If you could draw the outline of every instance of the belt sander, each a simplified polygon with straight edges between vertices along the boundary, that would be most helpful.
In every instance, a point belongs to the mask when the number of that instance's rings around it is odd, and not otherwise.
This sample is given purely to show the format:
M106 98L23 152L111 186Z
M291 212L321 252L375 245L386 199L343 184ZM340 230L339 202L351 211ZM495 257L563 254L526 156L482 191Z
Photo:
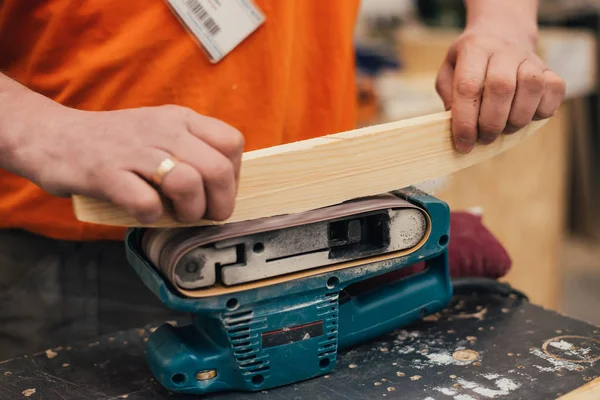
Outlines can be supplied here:
M186 326L161 325L148 339L146 355L150 367L158 382L173 392L200 394L224 391L258 391L293 383L334 372L339 351L390 332L445 308L453 294L448 265L448 252L450 211L445 203L412 187L378 196L365 197L305 212L218 225L178 228L133 228L127 231L126 246L128 260L144 282L166 306L193 315L193 322ZM423 271L367 290L360 290L361 283L421 262L427 266Z

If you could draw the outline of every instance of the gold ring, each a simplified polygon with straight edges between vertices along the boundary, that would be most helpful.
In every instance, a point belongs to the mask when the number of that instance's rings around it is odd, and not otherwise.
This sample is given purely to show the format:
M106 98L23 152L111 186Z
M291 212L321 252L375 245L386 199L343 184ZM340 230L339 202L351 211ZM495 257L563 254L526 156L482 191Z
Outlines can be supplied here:
M178 162L176 158L172 157L167 157L160 163L156 171L152 177L152 181L157 185L160 185L165 175L169 172L176 166Z

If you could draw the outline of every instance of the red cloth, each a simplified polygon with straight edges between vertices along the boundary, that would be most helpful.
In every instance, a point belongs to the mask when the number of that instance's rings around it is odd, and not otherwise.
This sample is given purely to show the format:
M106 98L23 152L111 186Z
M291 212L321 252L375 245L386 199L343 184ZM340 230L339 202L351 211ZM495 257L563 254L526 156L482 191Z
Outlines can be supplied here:
M510 257L500 242L485 226L480 215L464 212L450 212L450 240L448 245L449 265L451 277L481 277L497 279L507 274L512 264ZM357 289L361 292L394 281L423 270L426 263L422 262L405 268L381 275L360 283L357 288L353 288L352 293Z

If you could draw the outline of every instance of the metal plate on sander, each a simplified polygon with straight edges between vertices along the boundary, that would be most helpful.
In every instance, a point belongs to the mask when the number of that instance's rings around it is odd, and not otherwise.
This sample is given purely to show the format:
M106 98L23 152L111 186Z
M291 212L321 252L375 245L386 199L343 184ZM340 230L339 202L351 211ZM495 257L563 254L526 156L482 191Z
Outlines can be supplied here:
M142 243L143 249L148 257L177 288L185 290L208 288L216 284L232 286L306 270L324 267L347 261L410 249L421 243L428 231L428 218L424 211L392 193L350 201L337 205L302 213L222 225L196 227L198 228L154 229L146 231Z

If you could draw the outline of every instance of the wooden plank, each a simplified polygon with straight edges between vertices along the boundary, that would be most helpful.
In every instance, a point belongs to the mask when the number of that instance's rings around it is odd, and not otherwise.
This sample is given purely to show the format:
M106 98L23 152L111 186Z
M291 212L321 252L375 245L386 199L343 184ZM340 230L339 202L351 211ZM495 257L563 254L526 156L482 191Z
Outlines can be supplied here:
M558 400L596 400L600 398L600 378L596 378L588 383L565 395L560 397Z
M539 129L547 120L533 122L515 134L502 136L491 145L477 145L469 155L456 152L451 139L450 112L443 112L349 131L244 153L242 162L240 184L234 215L225 223L300 212L340 203L346 200L388 192L461 170L497 155L516 145ZM142 226L124 210L111 203L75 196L73 206L77 219L87 222L123 226ZM169 227L214 224L212 220L193 224L183 224L174 219L171 212L167 212L157 223L143 226Z
M566 104L559 108L557 114L530 139L510 151L452 175L444 187L434 195L440 199L447 202L452 210L479 208L483 214L483 222L505 247L513 262L512 267L505 279L509 283L528 294L532 302L553 309L559 309L561 305L564 270L560 255L565 232L567 199L568 132L568 108Z

